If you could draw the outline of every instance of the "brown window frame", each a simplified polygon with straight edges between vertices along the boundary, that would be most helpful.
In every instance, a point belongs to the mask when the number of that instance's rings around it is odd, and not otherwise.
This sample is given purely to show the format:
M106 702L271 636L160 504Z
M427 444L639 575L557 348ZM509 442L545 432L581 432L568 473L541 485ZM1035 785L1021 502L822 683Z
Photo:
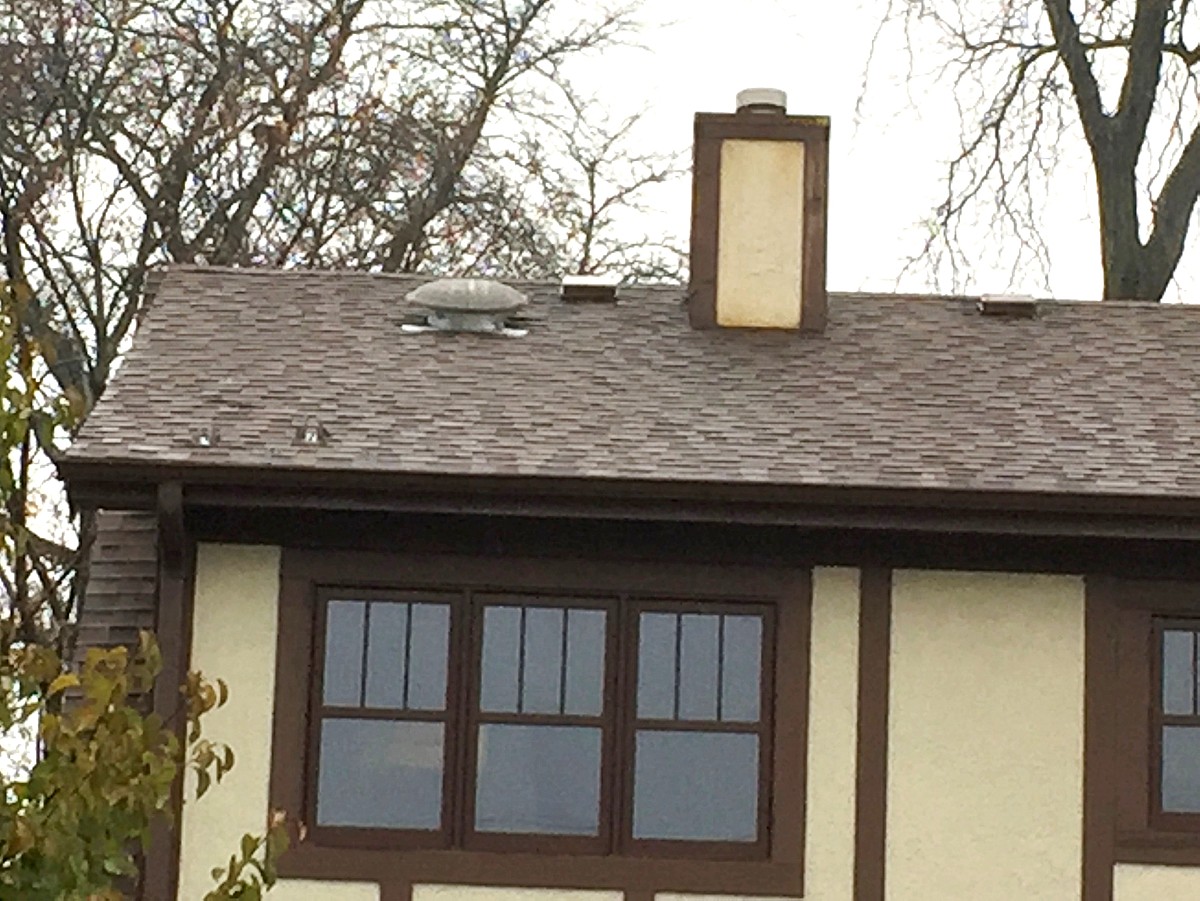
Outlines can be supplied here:
M326 629L321 627L326 621L330 601L352 600L373 603L434 603L450 605L448 654L458 639L455 631L461 627L453 613L456 595L452 592L352 588L353 598L344 597L346 591L330 586L321 586L317 588L315 608L317 619L312 632L311 691L308 716L310 723L306 759L306 802L303 818L317 841L331 845L406 848L443 848L451 846L451 834L447 827L447 798L453 798L451 769L447 766L443 772L442 826L438 831L426 830L319 825L317 817L317 782L320 771L320 748L321 726L326 719L346 718L414 722L442 722L447 761L459 759L458 730L452 728L450 702L441 711L389 710L366 707L366 643L369 637L369 614L364 627L364 658L362 666L362 704L359 708L325 705L323 697ZM447 667L447 702L461 691L461 674L456 667Z
M1155 615L1152 620L1151 655L1150 756L1150 824L1154 828L1170 832L1190 832L1200 834L1200 812L1164 811L1162 804L1162 770L1163 756L1162 735L1164 726L1178 725L1200 727L1200 710L1190 715L1166 714L1163 708L1163 655L1164 635L1166 631L1187 631L1195 634L1194 640L1200 640L1200 615L1185 618L1176 615ZM1197 670L1198 659L1193 651L1193 710L1200 702L1200 674Z
M611 821L614 762L612 758L616 721L607 709L615 684L612 665L618 644L617 602L610 598L580 598L544 594L487 592L474 595L467 604L470 644L461 669L470 674L464 694L464 756L460 763L459 777L461 812L460 832L462 850L572 854L602 854L610 852ZM478 739L480 727L488 724L583 725L601 729L600 789L598 803L599 833L595 836L564 836L481 831L475 828L476 781L478 774ZM601 714L594 716L561 714L505 713L483 711L480 699L484 613L488 607L513 606L524 608L603 609L607 615L605 631L605 666Z
M765 859L769 852L769 791L774 671L773 605L730 598L704 601L623 595L587 599L542 593L521 594L451 590L423 591L406 586L391 590L322 585L317 588L311 687L306 819L317 840L336 845L402 848L460 848L468 850L574 854L629 854L672 858ZM634 786L632 760L638 731L697 731L756 735L760 752L757 784L756 839L747 842L636 838L632 830ZM594 836L484 831L475 826L479 730L487 724L587 726L601 730L600 787L598 802L598 833ZM329 719L359 719L394 722L436 722L443 725L444 758L440 828L434 829L321 825L317 817L322 725ZM603 702L599 715L484 711L480 697L484 613L495 606L528 609L592 609L606 612ZM642 612L758 616L762 623L759 675L759 719L747 723L713 720L682 718L679 712L680 680L677 631L675 717L644 719L635 711L640 680L636 656ZM436 604L449 607L446 702L440 711L367 707L367 653L372 605L381 603ZM329 705L324 700L325 644L329 606L334 601L365 601L359 706Z
M517 560L285 549L281 592L276 717L272 757L271 806L303 811L310 828L284 859L281 873L296 878L353 879L378 882L388 891L427 881L486 885L795 895L802 894L808 639L812 577L807 570L753 566L711 566L602 561ZM448 797L443 799L443 834L435 837L396 834L404 830L364 830L347 827L313 827L315 810L317 674L322 670L316 617L330 590L359 597L444 597L464 591L499 597L517 595L554 605L578 599L593 606L615 596L626 598L606 636L631 635L630 611L666 604L674 611L747 610L749 604L765 614L763 646L761 718L774 742L760 748L761 768L758 842L746 843L634 840L606 847L573 847L554 838L475 833L465 828L470 812L455 807L447 830ZM609 646L606 679L632 678L637 658L627 636L616 654ZM451 615L451 638L478 652L481 611L464 624L465 614ZM633 768L609 759L613 789L627 796ZM458 740L448 760L465 760L473 742ZM463 699L471 692L470 680L459 678L447 689ZM775 646L788 647L788 667L775 667ZM454 804L468 805L474 791L458 791ZM634 720L627 716L613 725L632 734ZM631 814L631 805L609 801L609 809ZM295 665L301 651L309 667Z
M1089 823L1094 834L1110 834L1112 861L1126 863L1200 866L1200 814L1165 812L1161 805L1161 636L1164 625L1183 624L1200 628L1200 582L1091 576L1088 580L1087 603L1088 658L1087 663L1085 780Z

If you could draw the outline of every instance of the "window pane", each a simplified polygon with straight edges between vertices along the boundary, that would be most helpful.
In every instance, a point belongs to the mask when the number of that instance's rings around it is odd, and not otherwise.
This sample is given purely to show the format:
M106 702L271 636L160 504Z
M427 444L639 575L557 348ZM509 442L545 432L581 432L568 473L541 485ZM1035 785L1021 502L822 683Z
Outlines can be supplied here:
M408 617L408 604L386 602L371 604L369 623L366 692L365 704L369 707L398 709L404 706L404 677L406 650L406 629Z
M518 679L520 644L520 608L494 606L484 609L484 631L482 651L481 710L493 712L516 712L518 697Z
M756 616L724 616L723 620L724 636L724 659L722 677L722 720L736 722L755 722L760 718L762 627L761 618Z
M317 804L317 820L319 825L425 829L438 829L441 821L443 759L443 726L437 723L342 719L325 719L322 724Z
M1178 714L1189 715L1195 712L1194 699L1195 688L1193 674L1195 634L1190 631L1168 630L1163 633L1162 659L1163 663L1163 711L1167 714Z
M719 615L689 615L682 616L681 631L680 698L680 718L688 720L713 720L717 719L718 671L719 649L718 645Z
M1162 806L1164 811L1195 813L1200 812L1200 727L1181 727L1169 726L1163 728L1162 757Z
M365 603L356 601L330 601L327 606L323 692L324 703L329 706L359 706L361 702L361 691L364 615Z
M757 837L759 766L758 736L749 734L641 730L637 734L636 749L633 832L635 838L753 842Z
M598 834L601 732L598 728L543 726L483 725L480 729L478 748L478 775L476 793L476 827L479 831L568 835L593 835Z
M560 707L562 672L562 653L564 620L562 608L531 608L526 609L525 660L522 711L528 713L559 713Z
M676 650L677 616L673 614L642 613L639 620L639 646L637 695L638 717L645 719L673 719L675 712Z
M447 662L449 627L449 606L442 604L412 604L410 608L411 624L408 681L408 708L418 710L441 710L445 708L446 698Z
M603 709L603 691L606 615L604 611L573 609L568 611L567 672L565 695L565 713L579 715L599 715Z

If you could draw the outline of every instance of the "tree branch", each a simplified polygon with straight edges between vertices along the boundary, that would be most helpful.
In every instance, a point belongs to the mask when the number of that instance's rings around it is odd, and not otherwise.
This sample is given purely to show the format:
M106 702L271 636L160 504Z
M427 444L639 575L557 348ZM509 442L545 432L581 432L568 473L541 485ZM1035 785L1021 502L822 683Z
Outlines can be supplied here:
M1103 108L1099 87L1082 44L1078 24L1070 10L1070 0L1044 0L1045 6L1056 42L1059 56L1066 69L1073 88L1076 104L1085 133L1094 153L1108 144L1110 121Z

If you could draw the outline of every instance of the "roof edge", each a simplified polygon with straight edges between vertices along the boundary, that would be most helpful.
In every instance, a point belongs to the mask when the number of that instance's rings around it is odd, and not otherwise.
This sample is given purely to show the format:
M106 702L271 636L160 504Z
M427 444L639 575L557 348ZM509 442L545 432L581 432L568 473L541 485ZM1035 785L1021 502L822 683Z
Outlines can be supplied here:
M172 482L183 486L185 506L219 508L260 507L410 513L466 513L564 518L708 522L991 535L1065 536L1200 540L1200 497L907 488L847 487L522 476L412 474L282 468L217 467L167 463L126 465L67 459L60 464L72 500L77 506L113 509L154 509L159 485Z

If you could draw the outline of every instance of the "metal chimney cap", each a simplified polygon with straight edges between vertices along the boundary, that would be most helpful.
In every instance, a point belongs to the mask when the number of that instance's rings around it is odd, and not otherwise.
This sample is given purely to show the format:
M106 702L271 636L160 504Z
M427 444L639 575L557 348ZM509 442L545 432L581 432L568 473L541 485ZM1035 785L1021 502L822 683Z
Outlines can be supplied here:
M515 311L528 303L527 296L513 288L495 280L475 278L444 278L422 285L407 294L407 301L430 310L471 313L507 313Z
M740 91L736 98L736 107L738 112L746 111L757 112L786 113L787 109L787 96L785 91L772 88L751 88Z

